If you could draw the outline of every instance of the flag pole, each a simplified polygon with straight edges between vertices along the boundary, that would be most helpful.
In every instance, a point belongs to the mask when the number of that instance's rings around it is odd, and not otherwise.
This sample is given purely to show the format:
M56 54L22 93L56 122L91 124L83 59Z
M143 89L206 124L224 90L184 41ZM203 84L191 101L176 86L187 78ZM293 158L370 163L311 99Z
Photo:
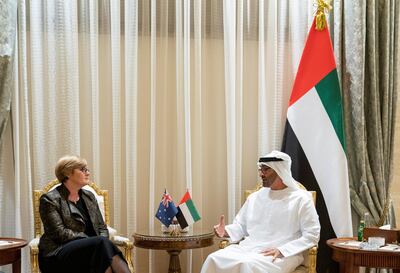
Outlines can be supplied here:
M332 8L331 4L330 6L330 1L332 0L317 0L317 4L316 21L316 30L321 31L325 29L327 25L326 16L326 15Z

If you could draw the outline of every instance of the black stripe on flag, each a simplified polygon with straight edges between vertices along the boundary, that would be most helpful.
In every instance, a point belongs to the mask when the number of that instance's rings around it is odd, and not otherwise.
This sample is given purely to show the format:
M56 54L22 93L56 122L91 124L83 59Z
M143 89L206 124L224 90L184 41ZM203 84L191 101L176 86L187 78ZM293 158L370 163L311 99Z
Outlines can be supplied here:
M179 224L181 228L182 229L186 228L188 225L188 224L179 206L177 207L178 211L178 212L175 217L176 217Z
M317 181L310 166L307 158L294 132L291 127L290 123L286 121L285 129L282 146L282 151L288 154L292 160L292 167L291 167L293 178L303 184L307 190L316 191L317 195L316 200L316 208L321 226L320 240L318 245L317 264L317 272L323 273L328 272L339 272L338 264L332 260L332 250L327 246L326 241L329 239L337 237L331 224L325 201Z

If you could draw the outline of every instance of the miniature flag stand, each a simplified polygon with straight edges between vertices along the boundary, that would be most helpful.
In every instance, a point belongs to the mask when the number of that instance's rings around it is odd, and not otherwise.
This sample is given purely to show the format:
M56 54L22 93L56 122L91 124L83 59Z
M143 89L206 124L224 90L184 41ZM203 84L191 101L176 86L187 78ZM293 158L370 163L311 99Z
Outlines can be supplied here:
M179 203L177 208L172 200L171 194L170 196L165 188L165 190L155 217L163 224L161 228L164 233L169 233L174 236L179 236L181 232L187 232L189 226L200 220L201 218L195 206L188 190L186 192Z

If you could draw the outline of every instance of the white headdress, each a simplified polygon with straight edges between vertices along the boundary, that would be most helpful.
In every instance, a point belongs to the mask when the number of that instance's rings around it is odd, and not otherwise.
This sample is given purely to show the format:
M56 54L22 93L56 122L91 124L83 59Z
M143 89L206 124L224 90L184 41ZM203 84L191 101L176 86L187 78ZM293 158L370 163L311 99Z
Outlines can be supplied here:
M285 153L278 151L272 151L272 152L264 156L260 157L258 164L259 167L263 165L265 165L275 170L275 171L282 180L285 185L292 188L299 189L299 187L297 183L293 178L291 172L291 160L290 156Z

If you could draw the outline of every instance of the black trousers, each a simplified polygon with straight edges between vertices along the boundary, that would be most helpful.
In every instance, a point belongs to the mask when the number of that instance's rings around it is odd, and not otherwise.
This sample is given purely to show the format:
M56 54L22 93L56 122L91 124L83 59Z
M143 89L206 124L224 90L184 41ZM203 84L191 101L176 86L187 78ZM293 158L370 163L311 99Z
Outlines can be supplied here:
M39 252L39 266L42 273L104 273L107 268L111 265L112 258L116 255L118 255L124 260L121 251L107 238L100 236L92 237L75 240L67 243L54 255L42 258Z

